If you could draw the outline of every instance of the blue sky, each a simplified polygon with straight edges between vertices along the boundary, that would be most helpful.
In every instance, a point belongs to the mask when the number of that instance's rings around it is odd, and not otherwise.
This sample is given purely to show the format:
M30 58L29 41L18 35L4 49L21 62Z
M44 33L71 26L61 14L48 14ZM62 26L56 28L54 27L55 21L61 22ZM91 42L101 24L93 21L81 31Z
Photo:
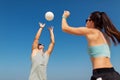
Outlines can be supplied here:
M48 80L89 80L89 79L92 74L92 69L91 65L87 51L87 42L84 36L77 36L64 33L61 29L61 21L62 15L64 10L68 10L72 13L68 19L68 21L69 25L77 27L80 26L84 26L85 24L85 20L89 15L92 12L97 10L101 11L105 11L118 29L120 30L120 12L119 5L120 1L118 0L65 0L0 0L0 55L1 53L0 60L0 80L28 80L31 64L30 58L31 50L31 46L35 35L39 27L38 22L42 22L47 24L43 31L41 37L41 43L45 44L45 50L49 44L50 40L49 38L50 38L49 32L47 28L50 26L54 26L55 41L56 41L55 47L49 61L48 66ZM111 61L116 70L120 73L120 62L119 64L120 58L120 45L118 46L112 46L111 49L112 54ZM45 20L44 15L47 11L51 11L55 14L54 20L49 22Z

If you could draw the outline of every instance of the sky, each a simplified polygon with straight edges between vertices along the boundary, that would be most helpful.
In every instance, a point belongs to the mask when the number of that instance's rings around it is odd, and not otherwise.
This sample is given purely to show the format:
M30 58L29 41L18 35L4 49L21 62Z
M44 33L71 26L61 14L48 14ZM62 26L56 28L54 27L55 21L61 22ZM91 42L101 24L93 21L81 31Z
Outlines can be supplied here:
M116 27L120 32L120 12L119 5L120 1L118 0L66 0L0 0L0 80L28 80L29 75L31 67L31 59L30 61L31 50L32 44L36 33L39 28L39 27L38 23L41 22L46 24L45 28L44 28L39 41L45 45L45 49L47 49L50 42L50 37L48 27L53 26L54 26L55 42L55 46L53 51L50 57L47 70L48 80L90 80L90 78L92 74L92 67L87 50L87 41L85 37L81 36L71 35L63 32L61 28L61 23L62 15L64 10L69 10L71 14L69 18L68 19L68 24L71 26L76 27L85 26L85 23L86 17L87 19L91 12L96 11L102 11L106 12ZM120 73L120 62L119 64L120 58L120 45L116 46L112 45L111 48L111 61L115 69ZM50 21L47 21L44 16L47 11L52 11L54 14L54 20Z

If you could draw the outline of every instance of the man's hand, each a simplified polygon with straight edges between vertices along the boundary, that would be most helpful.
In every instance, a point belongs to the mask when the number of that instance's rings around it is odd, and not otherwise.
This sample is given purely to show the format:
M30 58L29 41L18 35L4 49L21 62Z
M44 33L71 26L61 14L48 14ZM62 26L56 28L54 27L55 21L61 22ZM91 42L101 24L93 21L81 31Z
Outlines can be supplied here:
M53 26L48 28L50 30L48 31L53 31Z
M44 22L44 24L39 22L39 24L40 28L44 28L45 24Z

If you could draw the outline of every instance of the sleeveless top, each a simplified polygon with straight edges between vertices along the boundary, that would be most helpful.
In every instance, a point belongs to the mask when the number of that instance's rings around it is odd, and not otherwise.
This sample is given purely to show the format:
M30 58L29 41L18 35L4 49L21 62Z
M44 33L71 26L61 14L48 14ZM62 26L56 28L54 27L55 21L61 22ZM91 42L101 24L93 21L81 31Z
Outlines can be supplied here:
M46 70L49 58L49 57L46 53L42 52L38 52L37 54L36 52L36 55L31 57L32 64L31 68L30 77L29 75L29 80L46 80L47 78Z
M106 57L109 57L110 59L110 50L108 44L100 44L102 45L94 46L89 46L88 48L88 52L91 57L104 57L102 56Z

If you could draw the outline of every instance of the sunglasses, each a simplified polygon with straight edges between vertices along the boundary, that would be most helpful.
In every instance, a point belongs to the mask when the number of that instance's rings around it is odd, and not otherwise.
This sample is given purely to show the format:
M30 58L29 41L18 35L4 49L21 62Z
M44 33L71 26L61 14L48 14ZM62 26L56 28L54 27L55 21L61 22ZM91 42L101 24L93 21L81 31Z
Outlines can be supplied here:
M45 45L43 44L37 44L43 46Z
M87 22L87 21L91 21L91 19L86 19L86 24Z

